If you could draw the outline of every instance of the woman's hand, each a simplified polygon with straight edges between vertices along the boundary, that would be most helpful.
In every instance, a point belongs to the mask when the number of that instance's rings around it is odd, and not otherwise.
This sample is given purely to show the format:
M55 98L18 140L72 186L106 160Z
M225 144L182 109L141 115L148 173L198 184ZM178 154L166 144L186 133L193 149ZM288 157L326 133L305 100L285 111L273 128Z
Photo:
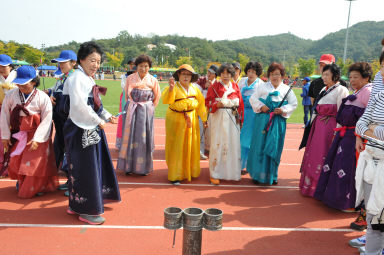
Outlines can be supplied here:
M270 109L266 106L265 105L261 107L261 111L264 113L267 113Z
M52 96L50 96L50 98L52 105L56 105L56 98Z
M275 114L282 115L283 114L283 110L280 108L275 108L274 111Z
M205 84L205 88L208 89L212 84L208 79Z
M224 106L224 105L220 100L216 105L217 108L223 108Z
M370 124L368 127L370 131L371 130L373 133L375 129L378 125L374 124Z
M114 116L112 116L109 118L109 122L111 122L113 124L117 124L118 120L118 118Z
M33 151L37 149L39 145L38 143L32 140L30 141L26 144L31 146L30 147L29 151Z
M99 128L103 130L106 124L104 120L103 120L99 123L98 127L99 125Z
M4 147L4 152L7 152L9 150L9 146L12 145L11 141L8 139L2 139L3 149Z
M204 122L203 121L203 126L205 129L208 128L208 121Z
M364 150L364 146L363 139L360 137L356 137L356 143L355 147L358 152L360 153Z
M172 76L169 80L169 90L172 91L175 85L175 80Z

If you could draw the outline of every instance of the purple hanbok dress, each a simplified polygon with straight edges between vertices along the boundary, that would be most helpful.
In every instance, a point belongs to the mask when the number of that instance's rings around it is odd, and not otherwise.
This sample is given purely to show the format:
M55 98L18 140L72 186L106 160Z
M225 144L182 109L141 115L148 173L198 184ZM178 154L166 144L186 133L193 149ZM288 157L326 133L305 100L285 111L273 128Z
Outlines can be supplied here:
M322 98L316 108L316 115L311 128L307 142L306 147L301 166L301 176L299 186L300 190L303 195L313 197L317 186L325 159L331 146L334 134L334 130L336 127L336 115L338 110L338 106L341 105L342 99L348 96L348 90L343 86L337 86L334 90Z
M354 134L356 123L362 115L368 102L371 88L370 83L356 93L342 100L342 103L337 114L336 120L342 127L336 129L337 132L331 146L324 163L314 197L329 206L336 209L343 210L355 207L356 194L355 185L356 157L356 150L355 148L356 138Z
M117 168L127 173L132 173L146 175L153 171L153 161L154 139L153 127L154 119L154 106L153 102L154 98L154 94L152 90L142 90L134 88L131 93L132 100L127 101L128 106L125 123L123 130L123 136L122 145L119 152L119 156L117 164Z

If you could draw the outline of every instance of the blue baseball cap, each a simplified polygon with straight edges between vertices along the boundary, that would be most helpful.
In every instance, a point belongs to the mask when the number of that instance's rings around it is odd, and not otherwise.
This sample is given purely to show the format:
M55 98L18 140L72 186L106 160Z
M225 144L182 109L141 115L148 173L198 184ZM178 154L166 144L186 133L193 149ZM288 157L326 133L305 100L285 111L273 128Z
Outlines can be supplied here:
M13 83L21 85L24 85L28 83L37 76L36 73L36 71L34 67L26 65L22 66L17 69L17 76L13 81Z
M52 58L51 63L66 62L71 60L76 61L77 61L77 57L76 53L70 50L64 50L60 53L59 58L53 59Z
M306 77L303 79L301 80L306 80L308 82L312 80L308 77Z
M7 56L9 55L4 54L0 54L0 65L3 66L7 66L11 64L12 64L12 60L11 57Z

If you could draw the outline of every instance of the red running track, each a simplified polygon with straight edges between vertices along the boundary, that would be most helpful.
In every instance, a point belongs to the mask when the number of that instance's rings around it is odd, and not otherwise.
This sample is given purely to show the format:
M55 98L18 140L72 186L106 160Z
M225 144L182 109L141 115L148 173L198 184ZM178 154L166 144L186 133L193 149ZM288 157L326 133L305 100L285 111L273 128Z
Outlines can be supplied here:
M347 227L357 214L344 213L327 207L320 202L300 195L298 188L299 170L303 152L297 150L303 130L299 124L288 124L286 139L279 172L279 186L255 186L247 174L241 181L223 181L220 186L212 186L209 182L208 161L201 161L202 172L200 176L189 183L184 181L181 186L171 186L167 180L167 167L165 161L165 124L163 119L155 119L155 137L154 172L148 176L126 176L119 171L118 176L122 199L122 203L106 205L105 211L106 223L101 226L84 225L74 216L66 215L67 200L60 191L31 199L20 199L16 197L15 181L7 179L0 179L0 254L69 254L73 255L82 254L139 254L181 254L182 246L182 230L177 230L176 247L172 248L173 231L163 229L163 209L172 206L180 207L218 208L224 211L223 222L223 230L217 232L203 231L202 253L212 255L253 254L358 254L357 250L348 246L348 240L360 236L362 232L354 232ZM116 164L117 152L114 146L116 125L108 125L106 131L112 157Z

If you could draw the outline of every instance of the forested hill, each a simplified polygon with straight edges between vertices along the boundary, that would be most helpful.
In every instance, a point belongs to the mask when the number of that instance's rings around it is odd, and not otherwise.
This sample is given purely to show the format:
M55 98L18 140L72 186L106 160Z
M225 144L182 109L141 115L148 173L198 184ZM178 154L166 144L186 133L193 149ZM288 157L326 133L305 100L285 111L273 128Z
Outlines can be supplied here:
M158 64L163 64L167 63L170 66L176 66L176 61L182 57L186 57L191 56L194 66L199 69L203 69L211 61L224 62L239 61L239 53L252 60L261 61L264 65L274 61L284 62L287 66L291 63L296 63L297 59L301 58L305 59L312 58L318 59L321 54L326 53L332 53L338 58L342 58L344 48L346 28L329 34L316 41L303 39L289 33L270 36L260 36L244 39L232 41L225 40L221 41L214 41L203 39L174 35L145 37L138 35L130 35L128 31L121 31L117 37L110 39L103 39L97 40L108 53L122 53L121 57L123 58L122 64L126 63L128 59L143 53L146 53L152 56ZM378 22L366 21L351 26L349 32L348 55L347 57L355 61L371 61L378 58L381 46L380 45L381 40L384 36L384 21ZM80 43L76 42L72 42L68 44L47 48L46 51L48 55L56 54L63 49L72 49L76 51ZM176 50L172 51L163 44L172 44L176 46ZM150 44L158 46L150 51L146 46Z

